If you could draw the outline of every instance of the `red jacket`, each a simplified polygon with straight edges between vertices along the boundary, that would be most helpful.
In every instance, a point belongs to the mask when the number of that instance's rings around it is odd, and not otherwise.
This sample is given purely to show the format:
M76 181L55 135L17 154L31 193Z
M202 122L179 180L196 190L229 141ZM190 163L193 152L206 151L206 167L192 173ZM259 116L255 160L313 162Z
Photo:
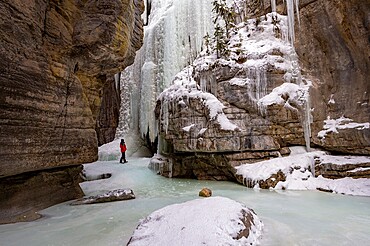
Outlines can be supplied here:
M126 152L127 149L126 144L122 144L124 145L120 144L121 153L122 152Z

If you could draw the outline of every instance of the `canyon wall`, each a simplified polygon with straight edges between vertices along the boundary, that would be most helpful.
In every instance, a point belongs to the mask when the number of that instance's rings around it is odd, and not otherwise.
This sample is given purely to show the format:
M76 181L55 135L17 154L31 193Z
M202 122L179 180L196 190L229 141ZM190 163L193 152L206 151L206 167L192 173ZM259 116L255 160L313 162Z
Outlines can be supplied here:
M334 152L370 155L370 130L368 126L370 119L370 81L369 77L370 63L370 2L365 0L354 0L344 1L334 0L328 1L320 0L314 1L303 1L300 10L301 23L296 28L296 48L304 73L309 74L315 78L314 90L311 94L312 112L314 121L312 125L312 143ZM324 125L328 126L336 122L337 133L327 129L322 130Z
M283 40L287 35L284 31L286 20L279 18L271 21L264 15L271 11L270 1L248 1L247 17L261 17L246 28L244 32L236 33L240 40L252 40L244 47L233 40L231 60L212 61L208 56L199 58L188 75L179 73L176 77L174 84L165 95L159 98L156 111L160 129L162 154L172 157L160 172L165 176L223 180L233 179L234 166L289 154L288 146L299 145L322 148L336 154L355 154L370 155L370 126L369 95L370 85L368 76L370 47L369 33L370 27L370 2L361 0L339 1L312 0L300 1L299 8L299 20L295 15L295 40ZM292 1L277 1L277 13L287 15L286 3ZM226 118L238 127L227 129L220 124L220 118ZM294 45L294 49L289 51L274 39L281 36L281 43L289 41ZM224 105L213 117L211 104L218 104L217 100ZM267 35L260 34L268 29L267 22L273 25L274 32ZM204 92L213 94L218 100L213 99ZM269 48L273 42L275 47Z
M82 192L78 185L79 179L80 165L97 160L98 138L100 144L111 140L118 122L119 100L119 88L113 79L115 74L134 62L135 52L141 47L143 34L141 15L145 7L142 0L117 0L89 1L69 0L59 1L34 0L24 1L15 1L3 1L0 6L0 168L0 223L31 219L38 216L35 211L60 202L82 196Z

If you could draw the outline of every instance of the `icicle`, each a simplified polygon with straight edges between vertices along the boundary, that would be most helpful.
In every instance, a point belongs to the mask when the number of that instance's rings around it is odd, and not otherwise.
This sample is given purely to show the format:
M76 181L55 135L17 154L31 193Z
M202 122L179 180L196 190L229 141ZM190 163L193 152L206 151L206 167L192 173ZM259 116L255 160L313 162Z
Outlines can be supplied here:
M311 127L310 126L312 122L311 110L309 90L307 85L305 85L302 79L301 70L301 69L298 62L298 57L293 47L289 55L291 64L290 79L288 82L294 83L298 85L302 88L304 92L300 99L302 107L301 110L301 123L303 128L304 134L305 144L307 152L311 151L310 150Z
M287 0L286 7L287 7L288 25L288 40L291 44L292 46L294 45L295 35L294 25L295 19L295 14L294 12L296 11L298 22L300 25L299 8L299 0Z
M287 7L288 25L288 39L289 41L292 45L293 47L294 43L295 34L294 31L294 12L293 1L295 0L287 0Z
M312 170L310 170L314 178L315 176L315 158L314 157L310 157L310 169Z
M299 9L299 0L295 0L296 13L297 15L298 23L300 26L300 22Z
M267 93L267 82L266 69L262 66L258 67L252 67L248 68L247 74L247 78L250 79L255 87L254 90L255 91L254 95L250 95L251 98L254 98L255 102L264 97ZM258 103L257 103L258 111L262 116L266 115L266 109L262 104Z
M171 178L173 177L173 164L172 159L169 159L168 162L168 169L169 173L168 177Z
M168 133L169 117L169 102L168 104L167 100L163 100L162 102L161 111L161 117L163 124L163 130L166 134Z
M207 79L203 77L205 76L201 76L200 81L200 85L201 89L203 92L207 92Z
M273 14L276 14L276 0L271 0L271 9Z
M307 152L310 152L311 150L310 146L311 130L311 126L312 120L311 111L310 98L308 88L305 95L305 102L303 110L304 111L303 114L304 114L303 119L303 124L304 136L306 147Z

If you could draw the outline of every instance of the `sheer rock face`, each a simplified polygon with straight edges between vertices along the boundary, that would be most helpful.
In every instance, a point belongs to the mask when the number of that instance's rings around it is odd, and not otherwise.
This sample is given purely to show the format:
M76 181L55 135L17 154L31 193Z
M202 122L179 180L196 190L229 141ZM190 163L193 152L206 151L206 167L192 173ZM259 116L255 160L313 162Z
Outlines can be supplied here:
M34 220L42 216L36 212L49 206L79 197L83 196L83 192L78 184L82 181L80 174L82 170L82 166L75 166L77 167L65 168L58 168L37 172L31 172L0 179L0 186L1 190L0 195L0 206L1 210L0 217L0 224Z
M319 134L325 125L324 120L331 119L338 119L343 116L352 120L341 124L342 126L348 123L356 123L361 124L370 122L370 85L368 76L370 67L370 42L369 38L370 32L370 2L365 0L351 0L347 1L333 0L299 0L300 26L296 17L295 34L295 46L303 72L312 76L314 86L310 95L313 109L312 143L332 151L351 154L370 154L370 129L361 127L355 128L344 127L336 133L331 132L323 138ZM253 17L261 15L271 10L270 5L270 0L259 0L250 2L249 15ZM277 0L277 12L286 14L286 9L282 0Z
M324 122L327 118L338 119L343 116L352 120L341 124L358 123L362 124L370 122L370 88L369 77L370 61L369 57L370 51L370 2L365 0L355 0L345 1L333 0L329 1L318 0L302 5L300 11L301 24L299 28L296 27L296 49L305 72L317 78L315 85L316 93L311 93L311 98L314 121L312 125L312 142L325 148L336 152L362 154L370 154L370 129L361 127L357 128L338 129L338 133L328 133L323 139L317 135L323 128Z
M104 108L113 104L107 98L120 98L114 83L113 75L132 63L134 59L135 52L142 44L143 29L140 16L144 7L143 1L139 0L129 1L125 0L83 1L72 0L60 1L53 0L49 1L37 0L23 1L4 1L0 6L0 108L0 179L28 172L37 177L37 171L62 167L68 172L69 167L97 160L97 131L104 141L114 135L113 128L117 125L118 113L111 113ZM75 196L81 196L80 192L74 192ZM104 119L107 115L113 119ZM105 132L106 127L110 133Z

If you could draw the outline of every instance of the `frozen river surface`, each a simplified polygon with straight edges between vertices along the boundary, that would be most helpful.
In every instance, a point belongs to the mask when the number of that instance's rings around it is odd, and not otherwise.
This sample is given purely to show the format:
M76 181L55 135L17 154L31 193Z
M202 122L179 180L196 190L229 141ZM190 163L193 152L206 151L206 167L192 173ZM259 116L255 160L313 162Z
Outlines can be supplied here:
M86 165L87 172L91 174L103 172L113 173L112 177L108 179L85 182L81 184L86 195L93 195L117 188L132 188L137 199L127 201L77 206L70 206L68 202L51 207L40 212L45 217L34 222L0 225L0 245L6 246L73 245L126 245L139 220L144 218L152 212L167 205L186 201L198 198L198 192L204 187L210 188L215 196L224 196L243 203L254 210L265 225L261 245L370 245L370 197L361 197L347 196L325 193L317 191L283 191L253 190L231 182L202 181L183 179L168 179L157 175L147 168L149 159L130 159L128 164L122 165L116 161L100 162ZM179 241L171 245L182 245Z

